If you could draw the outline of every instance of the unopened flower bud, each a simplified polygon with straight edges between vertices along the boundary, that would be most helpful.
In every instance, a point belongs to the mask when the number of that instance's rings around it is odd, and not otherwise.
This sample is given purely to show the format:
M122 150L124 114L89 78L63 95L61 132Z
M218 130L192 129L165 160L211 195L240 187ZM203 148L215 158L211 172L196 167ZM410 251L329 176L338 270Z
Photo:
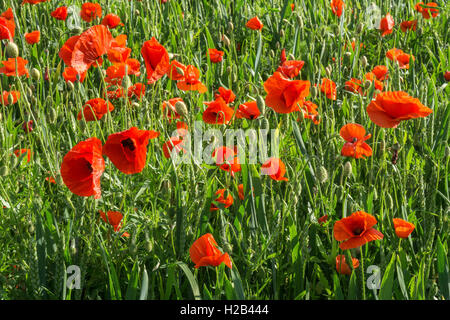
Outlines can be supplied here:
M388 209L393 209L394 205L394 203L392 197L388 192L386 195L386 205Z
M189 117L188 116L188 112L186 104L182 101L177 101L179 102L176 102L174 107L175 107L177 113L181 116L185 118Z
M361 63L364 68L368 65L368 61L366 56L363 56L361 59Z
M450 146L447 145L445 148L445 154L444 152L445 158L449 158L450 156Z
M259 125L261 129L268 129L270 125L269 120L266 118L261 118L259 121Z
M73 91L74 89L74 85L72 81L69 81L65 84L67 84L67 89L68 87L69 91Z
M303 20L302 18L298 13L296 17L297 23L301 29L302 27L303 29Z
M222 37L222 42L223 42L225 46L229 47L230 45L230 41L228 37L224 34Z
M288 55L288 60L295 60L295 56L291 53Z
M0 168L0 176L7 176L9 172L9 170L7 166L3 166L1 167Z
M40 75L41 75L39 70L35 68L33 68L30 70L30 74L33 80L38 81L39 81L40 77Z
M72 33L76 35L81 34L83 30L81 26L77 26L72 29Z
M19 50L17 45L13 42L9 42L6 46L6 56L9 58L17 58L19 55Z
M14 98L12 94L10 93L9 93L7 98L8 104L13 104L14 102Z
M344 177L346 178L350 178L352 174L352 166L350 162L348 161L347 161L344 166L343 173Z
M281 29L280 32L280 36L282 39L285 35L285 33L284 29Z
M263 97L258 95L256 99L257 105L258 108L262 116L263 114L264 116L265 110L265 101Z
M184 76L184 70L179 67L176 67L176 72L180 75Z
M391 147L393 151L399 151L401 148L400 144L398 143L396 143Z
M231 32L234 30L234 26L232 22L230 20L228 23L228 31Z
M269 52L270 57L273 58L274 58L275 54L273 50L271 49Z
M372 81L368 80L365 80L364 84L364 88L367 89L369 89L372 84Z
M316 86L311 86L310 89L310 93L312 98L315 98L317 95L318 91Z
M323 183L327 181L328 179L328 173L325 167L321 166L320 166L316 174L317 178L320 183Z

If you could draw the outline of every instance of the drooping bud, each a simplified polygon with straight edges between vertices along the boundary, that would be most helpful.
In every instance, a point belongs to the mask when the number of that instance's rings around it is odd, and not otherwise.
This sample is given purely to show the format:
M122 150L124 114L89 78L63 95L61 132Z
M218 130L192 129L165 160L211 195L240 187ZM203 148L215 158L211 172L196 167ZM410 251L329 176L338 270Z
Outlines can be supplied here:
M188 116L188 112L186 104L182 101L177 101L179 102L176 102L174 107L175 107L177 113L183 117L183 118L187 118Z
M258 95L256 99L257 105L258 108L262 116L263 114L264 116L265 110L265 101L263 97Z
M74 89L74 85L72 81L68 81L67 84L67 88L70 90L68 91L73 91Z
M234 30L234 26L232 22L230 20L228 23L228 30L230 33Z
M291 60L295 60L295 56L291 53L288 55L288 59Z
M7 176L9 174L9 170L7 166L3 166L1 167L0 168L0 176Z
M316 86L311 86L310 89L310 93L312 98L315 98L317 95L318 91Z
M394 205L394 203L392 197L388 192L386 195L386 205L388 209L393 209Z
M180 75L184 76L184 70L178 67L176 67L176 72Z
M303 29L303 20L302 18L298 13L296 17L297 23L301 29L302 27Z
M320 183L323 183L327 181L328 179L328 173L325 167L321 166L320 166L316 174L317 178Z
M226 47L229 47L230 45L230 41L228 37L224 34L222 37L222 41Z
M350 178L352 174L352 166L350 162L348 161L347 161L344 166L343 173L344 177L346 178Z
M361 63L364 68L368 65L368 61L366 56L362 56L361 61Z
M445 148L445 152L444 154L445 158L449 158L450 156L450 146L447 145Z
M6 56L9 58L17 58L19 55L19 50L17 45L13 42L9 42L6 46Z
M14 103L14 98L12 94L10 93L9 92L7 99L8 104L10 105Z
M39 81L40 77L40 75L41 75L39 70L35 68L32 68L30 71L30 76L31 76L33 80L38 81Z

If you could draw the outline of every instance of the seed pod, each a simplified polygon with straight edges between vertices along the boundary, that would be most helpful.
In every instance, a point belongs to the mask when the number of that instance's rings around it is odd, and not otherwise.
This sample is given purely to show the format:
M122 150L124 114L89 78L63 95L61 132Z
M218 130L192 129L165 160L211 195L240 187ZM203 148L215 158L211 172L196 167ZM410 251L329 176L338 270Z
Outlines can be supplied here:
M6 56L9 58L17 58L19 55L19 50L17 45L13 42L9 42L6 46Z
M346 178L350 178L352 174L352 166L350 162L348 161L347 161L344 166L343 173L344 177Z
M320 166L316 174L318 180L321 184L327 181L328 179L328 173L325 167L321 166Z
M177 101L179 102L176 102L174 107L175 107L176 112L183 117L186 118L188 117L188 112L186 104L182 101Z
M30 70L30 74L33 80L38 81L39 81L40 77L40 75L41 75L39 70L35 68L33 68Z
M263 115L264 115L266 107L265 109L265 101L263 97L259 95L258 95L256 99L257 105L258 108L262 116Z

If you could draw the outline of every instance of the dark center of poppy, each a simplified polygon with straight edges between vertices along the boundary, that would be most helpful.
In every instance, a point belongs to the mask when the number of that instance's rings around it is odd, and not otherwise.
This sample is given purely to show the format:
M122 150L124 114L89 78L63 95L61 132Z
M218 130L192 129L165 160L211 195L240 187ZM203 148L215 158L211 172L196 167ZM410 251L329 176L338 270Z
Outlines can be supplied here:
M129 149L130 151L134 151L136 148L134 142L129 138L126 139L122 141L121 142L122 146L125 148Z
M359 140L355 137L353 137L352 142L355 143Z
M360 228L357 228L353 230L353 234L356 235L360 235L364 230Z
M91 163L90 163L86 161L86 166L88 169L91 174L93 171L93 169Z

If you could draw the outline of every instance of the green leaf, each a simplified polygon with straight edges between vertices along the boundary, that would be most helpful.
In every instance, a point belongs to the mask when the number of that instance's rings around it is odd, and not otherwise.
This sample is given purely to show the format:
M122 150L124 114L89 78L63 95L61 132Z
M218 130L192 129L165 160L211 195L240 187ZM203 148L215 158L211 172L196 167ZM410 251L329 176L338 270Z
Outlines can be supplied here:
M450 300L449 291L450 293L450 282L449 269L448 265L447 256L444 248L439 237L438 236L437 247L437 264L439 276L438 280L439 288L442 294L446 300Z
M146 269L144 265L143 275L142 278L140 295L139 299L141 300L145 300L147 299L148 291L148 274Z
M194 296L195 301L196 300L201 300L201 297L198 284L192 273L186 264L182 262L177 262L177 264L183 271L188 279L189 282Z
M382 280L379 296L380 300L391 300L393 296L393 287L395 268L396 254L393 254L393 255L390 262L387 267Z

